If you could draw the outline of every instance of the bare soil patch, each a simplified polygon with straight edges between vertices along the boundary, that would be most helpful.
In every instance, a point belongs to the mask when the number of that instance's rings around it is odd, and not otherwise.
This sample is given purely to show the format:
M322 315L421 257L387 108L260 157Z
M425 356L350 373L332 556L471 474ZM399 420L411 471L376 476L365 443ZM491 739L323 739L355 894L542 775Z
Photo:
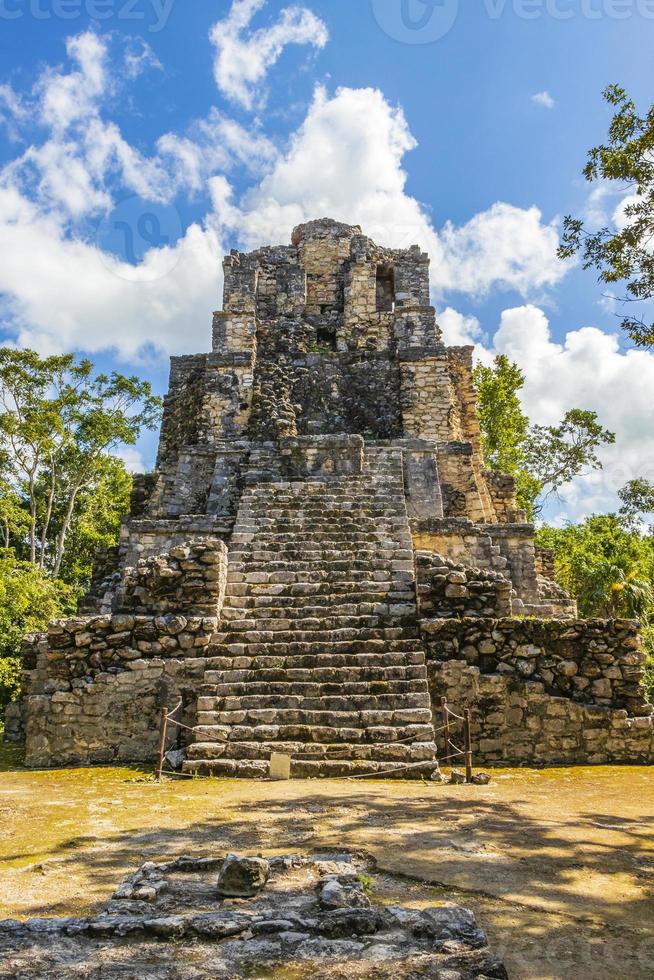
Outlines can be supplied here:
M156 784L138 769L57 770L29 772L15 768L14 756L0 778L0 917L84 915L101 908L119 881L143 861L171 859L182 854L210 855L227 851L278 854L332 847L364 850L376 857L380 899L418 907L447 899L472 909L513 978L596 980L651 977L654 973L654 901L651 888L654 866L654 780L650 768L626 767L495 771L490 786L476 787L369 780L271 782L183 780Z

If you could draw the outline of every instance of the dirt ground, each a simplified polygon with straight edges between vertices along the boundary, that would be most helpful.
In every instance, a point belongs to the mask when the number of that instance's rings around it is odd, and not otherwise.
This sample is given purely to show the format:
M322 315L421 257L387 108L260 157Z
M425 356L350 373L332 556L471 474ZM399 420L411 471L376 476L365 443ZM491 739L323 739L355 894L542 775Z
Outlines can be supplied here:
M378 900L421 906L448 898L473 909L513 979L650 980L654 973L654 771L644 768L583 768L537 771L524 769L495 771L490 786L477 787L370 780L267 782L220 780L172 780L159 785L137 769L62 770L26 772L6 750L0 773L0 918L88 913L107 900L117 882L142 862L184 854L202 855L231 850L247 853L291 853L329 847L365 850L376 859L380 873Z

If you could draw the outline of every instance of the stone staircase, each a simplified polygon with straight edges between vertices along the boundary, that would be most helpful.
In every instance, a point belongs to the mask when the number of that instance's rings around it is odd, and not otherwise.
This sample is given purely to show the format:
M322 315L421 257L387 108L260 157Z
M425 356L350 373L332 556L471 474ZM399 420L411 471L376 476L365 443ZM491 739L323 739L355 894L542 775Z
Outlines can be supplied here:
M417 626L413 556L403 488L401 454L397 449L368 449L361 474L293 483L259 483L245 490L230 547L227 590L220 632L209 650L203 688L199 697L196 741L189 746L185 772L246 777L267 775L271 751L292 755L292 777L337 776L391 771L403 776L431 774L437 766L425 661Z

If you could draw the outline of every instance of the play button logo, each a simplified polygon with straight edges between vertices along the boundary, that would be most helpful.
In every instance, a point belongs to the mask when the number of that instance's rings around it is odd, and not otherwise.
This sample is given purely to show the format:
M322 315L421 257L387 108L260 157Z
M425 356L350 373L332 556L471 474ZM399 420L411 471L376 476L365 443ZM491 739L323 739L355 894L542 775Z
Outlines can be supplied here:
M372 0L373 11L378 24L387 35L400 42L408 44L430 44L444 37L455 24L459 9L459 0Z

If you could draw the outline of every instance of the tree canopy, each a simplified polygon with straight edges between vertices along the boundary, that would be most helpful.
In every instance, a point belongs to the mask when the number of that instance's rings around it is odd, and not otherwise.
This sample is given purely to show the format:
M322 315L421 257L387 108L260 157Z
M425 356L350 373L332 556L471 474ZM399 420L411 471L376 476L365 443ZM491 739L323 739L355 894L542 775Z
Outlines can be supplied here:
M519 366L504 355L497 355L492 366L478 365L473 372L478 395L478 413L482 435L482 445L487 465L494 470L515 476L518 502L531 520L539 513L546 498L582 473L602 467L597 452L600 446L615 442L614 434L603 428L594 412L577 409L569 410L559 424L554 426L532 425L522 407L519 394L525 384L525 377Z
M95 493L113 465L111 454L121 445L133 445L144 428L153 429L159 420L161 400L153 396L149 382L117 374L94 374L92 362L85 360L77 362L72 354L41 357L33 351L4 348L0 350L0 431L6 447L0 460L0 514L6 547L13 546L18 554L59 578L72 529L82 510L81 499Z
M161 404L146 381L117 374L96 374L92 363L69 354L42 357L34 351L0 347L0 707L17 694L19 673L18 653L23 634L44 629L50 619L73 612L80 593L88 586L96 549L117 543L121 517L128 511L132 480L121 460L113 454L121 446L134 444L142 431L157 426Z
M588 230L584 221L570 216L566 216L559 254L563 260L581 254L584 269L595 268L599 273L599 280L606 284L624 283L625 293L621 300L635 311L654 298L654 104L642 117L624 89L617 85L611 85L604 92L605 101L616 110L610 125L607 142L590 150L584 174L587 181L623 192L623 200L610 226ZM654 345L654 324L645 310L643 315L630 311L622 319L622 326L637 346L648 347Z

